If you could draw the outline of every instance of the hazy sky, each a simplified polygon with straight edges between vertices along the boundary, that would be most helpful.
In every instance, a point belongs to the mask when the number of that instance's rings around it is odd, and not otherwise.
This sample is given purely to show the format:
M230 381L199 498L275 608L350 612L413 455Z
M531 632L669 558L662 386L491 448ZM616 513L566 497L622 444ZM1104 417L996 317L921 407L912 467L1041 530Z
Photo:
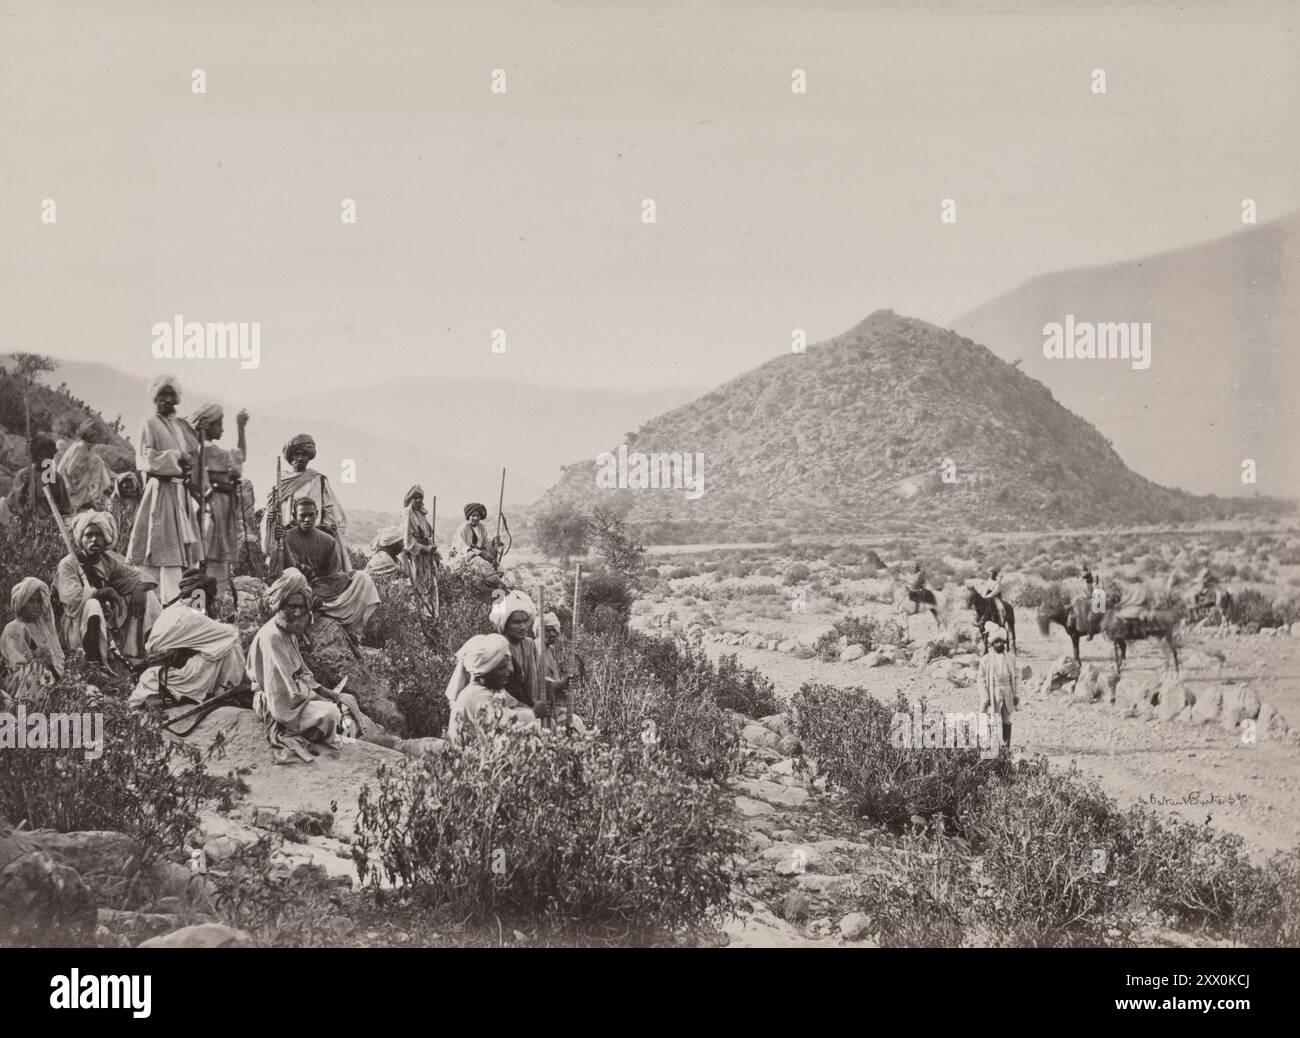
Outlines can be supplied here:
M710 387L789 348L792 327L826 339L882 306L940 323L1040 272L1156 252L1237 231L1240 199L1256 198L1261 222L1300 207L1299 5L1293 3L940 5L692 0L683 3L407 2L0 0L0 279L0 347L100 360L152 375L165 366L221 395L252 401L396 373L446 371L598 385ZM193 320L262 322L263 367L161 365L150 356L150 325L178 312ZM791 94L791 69L807 69L808 94ZM957 225L939 222L941 199L957 200ZM39 222L43 198L57 201L57 225ZM492 329L507 330L507 354L489 352ZM358 224L340 222L342 199L356 199ZM1092 69L1106 69L1107 94L1090 92ZM656 200L657 224L641 223L641 199ZM496 68L508 76L505 96L488 91ZM207 95L190 91L194 68L206 71Z

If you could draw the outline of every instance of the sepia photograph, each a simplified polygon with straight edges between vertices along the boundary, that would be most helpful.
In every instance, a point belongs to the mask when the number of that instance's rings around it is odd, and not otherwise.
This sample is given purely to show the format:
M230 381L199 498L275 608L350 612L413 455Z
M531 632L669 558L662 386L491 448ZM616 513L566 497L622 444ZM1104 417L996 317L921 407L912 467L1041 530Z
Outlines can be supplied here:
M1300 12L1294 0L480 0L0 0L0 970L22 969L33 1019L72 1008L183 1025L192 970L276 972L303 993L336 971L357 987L429 971L508 969L581 997L560 956L628 950L666 971L736 950L842 950L843 967L909 991L919 968L1035 987L1079 957L1079 1019L1256 1013L1286 992L1279 954L1300 944ZM791 956L812 978L827 960Z

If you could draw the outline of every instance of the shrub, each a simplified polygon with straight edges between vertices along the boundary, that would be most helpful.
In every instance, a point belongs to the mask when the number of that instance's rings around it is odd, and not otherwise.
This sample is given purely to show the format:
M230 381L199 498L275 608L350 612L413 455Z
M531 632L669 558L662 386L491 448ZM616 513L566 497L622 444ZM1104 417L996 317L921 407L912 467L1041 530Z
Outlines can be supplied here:
M741 667L734 653L723 656L705 672L704 687L722 708L756 718L778 713L783 707L776 694L773 682L755 668Z
M806 682L794 698L798 737L828 779L849 794L859 815L894 828L909 822L913 814L925 817L941 813L949 819L956 819L963 804L991 777L1006 770L1005 757L983 761L975 749L926 750L896 747L891 739L895 714L907 715L910 726L912 708L902 694L888 707L860 688L840 688Z
M1244 626L1254 624L1260 627L1272 627L1285 625L1294 622L1296 618L1296 609L1294 603L1274 603L1256 589L1243 589L1234 598L1229 610L1229 621Z
M610 570L584 576L582 590L582 626L599 632L613 633L626 630L635 596L633 583L622 574Z
M475 917L546 917L554 923L617 923L657 931L679 931L721 920L730 912L730 858L738 851L742 837L727 824L729 802L723 788L696 780L662 747L604 745L590 736L563 738L517 730L457 751L380 770L376 791L362 790L354 856L360 876L382 894L381 877L424 904L452 907Z
M783 580L784 585L789 586L806 581L810 578L811 572L808 566L801 562L796 562L789 566L786 571Z
M699 576L699 571L693 567L685 566L679 566L671 569L668 573L668 579L672 580L692 578Z
M164 737L157 725L121 700L107 696L88 697L79 661L73 658L60 682L46 689L44 696L26 703L27 712L101 714L103 718L103 754L88 760L84 749L0 753L0 815L30 828L48 828L63 832L86 830L114 830L131 835L144 861L181 850L189 833L197 826L197 812L202 802L218 794L222 781L206 773L198 749Z

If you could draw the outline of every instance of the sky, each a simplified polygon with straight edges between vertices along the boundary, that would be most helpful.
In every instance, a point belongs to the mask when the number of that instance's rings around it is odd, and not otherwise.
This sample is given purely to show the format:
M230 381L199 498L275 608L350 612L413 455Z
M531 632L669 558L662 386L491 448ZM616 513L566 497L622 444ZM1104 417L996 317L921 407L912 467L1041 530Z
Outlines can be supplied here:
M896 4L704 0L647 4L580 2L391 3L0 0L0 351L25 349L155 374L167 367L218 396L252 403L409 374L456 374L600 388L686 387L702 392L790 348L793 328L825 340L882 307L943 324L1038 273L1172 249L1240 230L1240 199L1255 198L1261 223L1300 207L1300 4L1263 2L1107 5L1088 3ZM262 364L251 372L224 361L159 362L151 355L151 326L180 312L187 320L261 322ZM806 69L807 94L791 93L791 70ZM957 223L940 222L941 202L956 201ZM1107 93L1091 92L1093 69L1106 70ZM340 220L343 199L356 201L357 223ZM57 223L40 221L45 198L56 201ZM506 94L490 92L493 70L505 71ZM191 91L193 69L206 73L206 94ZM493 330L505 330L505 353L492 353ZM655 200L655 224L641 220L645 198Z

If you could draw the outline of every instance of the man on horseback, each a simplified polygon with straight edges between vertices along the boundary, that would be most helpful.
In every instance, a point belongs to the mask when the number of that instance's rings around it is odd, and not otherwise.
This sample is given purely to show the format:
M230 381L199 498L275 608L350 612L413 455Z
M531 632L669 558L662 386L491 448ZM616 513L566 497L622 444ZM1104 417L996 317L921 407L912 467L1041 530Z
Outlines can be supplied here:
M928 580L919 559L914 565L913 572L907 588L909 599L921 605L933 606L935 602L934 593L928 586Z
M1006 622L1006 605L1002 597L1000 571L995 567L990 569L988 578L984 580L973 580L970 585L985 602L989 616L995 619L1000 626L1004 626Z

